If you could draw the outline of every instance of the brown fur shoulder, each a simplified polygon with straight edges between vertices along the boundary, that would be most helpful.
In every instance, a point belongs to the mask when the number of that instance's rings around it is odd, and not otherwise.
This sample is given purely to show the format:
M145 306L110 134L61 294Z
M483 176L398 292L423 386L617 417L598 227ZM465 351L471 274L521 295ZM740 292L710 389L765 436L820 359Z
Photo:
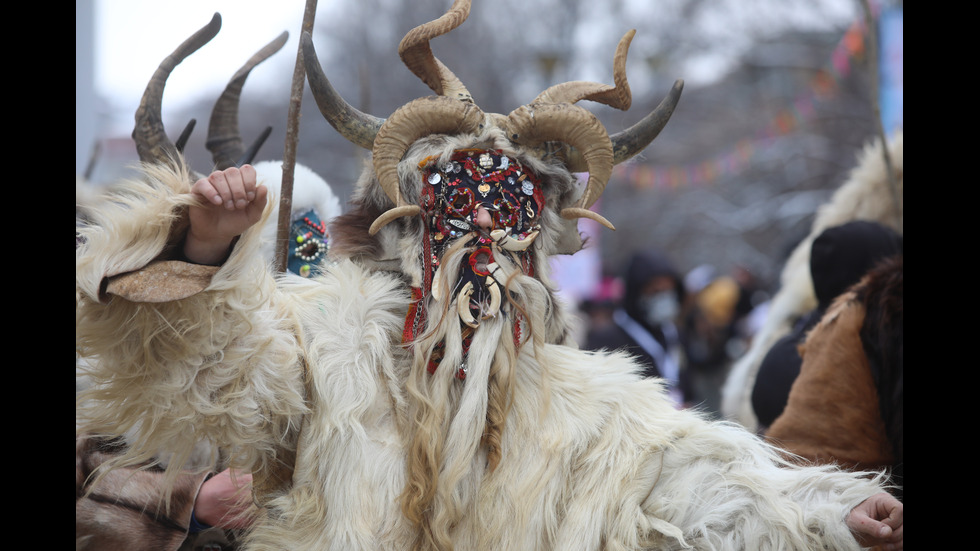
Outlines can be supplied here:
M850 468L876 468L892 464L892 453L878 409L878 396L860 337L860 329L864 324L865 308L853 292L838 298L818 324L809 334L802 349L803 359L800 375L792 386L785 410L766 433L766 437L774 443L809 460L821 463L837 463Z

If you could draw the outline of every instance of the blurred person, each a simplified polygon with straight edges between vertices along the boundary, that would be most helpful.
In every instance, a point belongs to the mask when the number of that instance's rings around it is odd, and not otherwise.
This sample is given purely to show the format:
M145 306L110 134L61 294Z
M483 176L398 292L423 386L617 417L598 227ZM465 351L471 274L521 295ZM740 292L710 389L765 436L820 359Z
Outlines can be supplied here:
M696 404L714 417L720 417L721 388L731 359L732 341L736 338L737 306L743 293L734 278L726 275L718 275L714 266L702 265L689 272L684 279L687 294L690 298L683 317L682 339L686 362L686 376L688 383L687 402Z
M749 344L749 350L733 363L722 390L722 412L725 418L736 422L755 432L760 431L759 422L753 410L752 394L762 359L776 341L789 333L797 320L818 306L809 271L810 248L814 239L827 228L858 220L875 221L903 234L904 146L903 131L897 130L886 142L877 137L870 141L858 152L857 163L844 183L835 191L830 199L816 210L814 220L804 238L793 248L780 271L778 288L765 307L765 317Z
M903 251L903 238L898 233L876 222L860 220L825 229L812 243L810 254L810 271L818 306L806 314L795 324L791 332L777 341L763 357L752 393L752 407L759 420L759 432L764 432L783 411L792 385L800 372L802 359L798 349L808 333L819 321L836 298L857 282L879 261Z
M765 434L768 440L810 461L835 464L854 470L888 469L895 487L892 491L899 500L904 500L903 410L904 402L903 366L904 280L903 253L880 260L859 282L833 301L807 336L801 348L802 362L799 375L793 383L785 409Z
M646 377L662 377L666 382L677 407L685 405L685 395L682 371L685 360L679 326L682 305L686 298L683 282L669 257L662 252L654 250L632 254L623 274L623 297L621 303L612 311L612 323L591 327L587 335L583 348L589 350L611 350L624 349L637 357L644 367L642 375Z
M579 308L587 317L586 327L593 330L613 324L612 315L622 299L623 291L622 281L618 277L608 276L603 276L598 284L590 295L580 303Z

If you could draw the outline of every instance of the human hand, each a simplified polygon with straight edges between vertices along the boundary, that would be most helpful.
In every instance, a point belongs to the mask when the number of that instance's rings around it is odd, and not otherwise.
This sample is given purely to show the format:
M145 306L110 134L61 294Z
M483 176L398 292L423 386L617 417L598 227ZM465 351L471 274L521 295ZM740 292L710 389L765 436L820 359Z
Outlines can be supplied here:
M899 551L903 549L903 504L890 494L886 492L880 492L867 499L854 508L849 514L846 520L848 526L860 544L867 547L878 545L884 551Z
M266 203L268 192L267 187L257 185L257 173L251 165L246 164L239 168L234 167L212 173L206 178L199 179L192 187L191 192L200 200L189 208L190 226L184 246L184 255L190 261L201 264L218 264L225 258L234 238L259 221Z
M194 515L197 520L210 526L228 529L242 529L250 526L257 512L252 500L251 494L252 474L241 471L228 469L217 474L204 482L198 494L194 508Z

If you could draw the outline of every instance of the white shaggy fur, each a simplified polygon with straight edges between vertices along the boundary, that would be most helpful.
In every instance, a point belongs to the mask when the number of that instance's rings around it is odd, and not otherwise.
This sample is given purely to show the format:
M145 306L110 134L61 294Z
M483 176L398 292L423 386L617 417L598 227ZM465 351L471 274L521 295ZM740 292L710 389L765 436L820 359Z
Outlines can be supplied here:
M255 499L266 510L245 540L247 550L402 550L414 548L611 550L670 549L859 549L843 520L851 508L880 489L881 480L826 467L797 468L784 463L773 449L738 426L708 421L696 412L674 410L659 381L641 378L634 360L622 354L589 352L562 345L550 324L561 315L542 281L515 273L512 299L526 308L528 329L519 348L512 342L512 310L485 321L471 345L467 381L454 380L451 360L460 358L459 342L446 330L446 359L433 376L418 378L413 348L400 342L410 295L406 276L341 259L315 280L271 274L258 252L261 240L258 226L245 233L206 291L172 304L135 304L100 293L105 276L136 269L162 252L187 200L186 175L148 166L146 183L134 183L96 214L76 255L76 350L86 359L93 387L78 404L98 404L85 412L86 430L104 433L135 432L132 451L123 461L144 459L160 448L175 449L174 470L201 438L229 450L233 464L255 472ZM442 435L434 498L427 516L431 540L403 512L399 503L408 479L407 458L421 398L431 399ZM491 470L481 436L487 417L489 380L505 375L513 378L510 408L500 436L500 462ZM429 330L449 325L435 320Z
M759 430L758 420L752 408L751 397L759 367L765 355L775 342L787 334L799 317L816 307L817 303L809 270L810 245L825 229L856 220L868 220L877 222L903 233L904 191L903 164L903 131L898 131L888 143L890 158L897 182L899 206L895 206L890 186L881 143L877 140L865 146L859 155L857 164L847 180L834 194L829 202L820 207L807 237L793 250L781 273L779 290L773 298L763 326L754 338L748 351L734 363L722 390L721 410L723 415L753 431Z

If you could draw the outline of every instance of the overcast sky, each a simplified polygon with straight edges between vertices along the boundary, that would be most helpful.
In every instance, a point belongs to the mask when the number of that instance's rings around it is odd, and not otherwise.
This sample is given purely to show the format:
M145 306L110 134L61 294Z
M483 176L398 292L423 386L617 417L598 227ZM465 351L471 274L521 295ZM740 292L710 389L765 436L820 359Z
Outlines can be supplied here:
M95 0L95 90L111 103L139 101L147 82L159 63L171 53L179 43L208 23L216 11L222 15L222 26L218 35L196 53L182 62L179 69L167 83L166 98L168 109L177 110L201 95L213 96L224 88L230 75L228 67L237 68L262 46L274 39L283 31L290 31L289 40L278 55L269 59L264 65L287 64L290 68L294 63L306 0L169 0L165 2L138 0ZM249 82L250 92L262 87L260 78Z
M289 75L294 65L305 4L304 0L126 0L93 0L95 7L95 89L111 105L137 103L149 78L159 62L172 52L179 42L208 23L216 11L222 15L222 26L218 35L196 53L181 63L179 71L166 85L168 109L178 109L202 94L210 96L224 88L229 76L227 68L242 63L260 47L273 39L283 31L290 31L289 40L280 53L265 62L265 66L287 65ZM859 0L814 0L802 3L788 0L715 0L715 8L701 12L713 16L685 23L701 28L704 33L731 33L734 28L751 26L753 22L775 17L803 27L808 19L819 26L812 13L820 13L824 23L836 24L856 13ZM693 86L699 78L691 72L716 73L716 61L706 57L698 62L709 64L705 67L693 65L684 78ZM660 0L652 3L645 0L632 9L669 9L685 3L680 0ZM316 17L321 19L340 2L332 0L319 0ZM248 84L252 94L261 86L261 78ZM764 9L765 17L751 16L747 12ZM794 9L797 21L792 23Z

